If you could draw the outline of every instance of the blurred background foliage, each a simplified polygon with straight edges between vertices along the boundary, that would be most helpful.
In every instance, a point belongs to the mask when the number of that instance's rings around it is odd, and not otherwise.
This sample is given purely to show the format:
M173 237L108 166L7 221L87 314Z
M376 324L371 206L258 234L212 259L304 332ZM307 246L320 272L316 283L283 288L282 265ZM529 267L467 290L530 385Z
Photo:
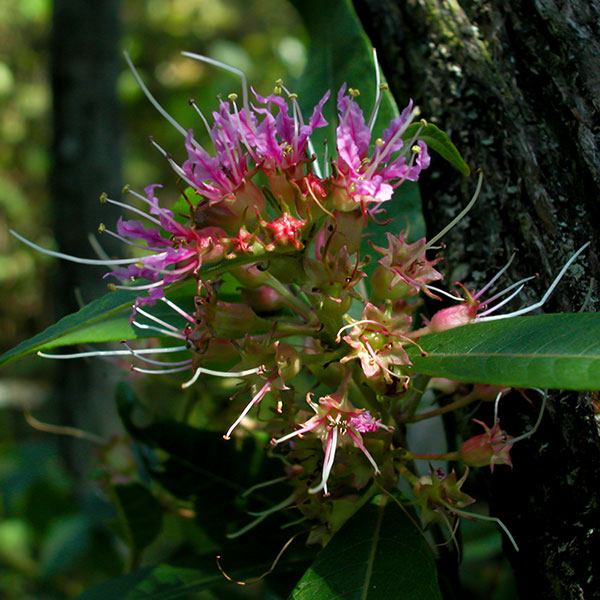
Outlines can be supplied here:
M6 369L0 382L0 598L7 600L51 600L71 597L98 582L120 575L127 566L128 549L118 536L117 513L104 492L102 482L131 468L134 485L135 460L125 439L115 438L100 452L87 442L80 443L80 452L96 456L96 475L81 482L66 470L58 437L32 428L23 419L23 407L37 408L40 418L56 419L44 406L55 366L34 356ZM52 232L53 215L47 186L51 165L51 100L48 47L52 16L52 0L0 0L0 289L0 353L38 332L56 320L48 286L55 270L55 261L18 244L7 232L11 227L44 247L56 248ZM180 56L182 50L204 54L243 69L257 92L269 94L277 77L293 83L305 67L307 36L291 4L276 0L123 0L121 9L122 49L128 52L153 95L184 128L193 128L202 142L202 124L187 100L193 98L206 115L217 106L216 96L240 91L239 81L229 73ZM166 186L160 198L167 205L177 200L177 178L161 155L147 142L150 135L180 162L186 157L182 138L149 104L123 61L118 83L122 112L123 181L138 190L154 182ZM499 536L493 527L481 530L470 526L465 533L472 549L466 553L461 572L474 597L510 598L513 592L505 563L493 563L501 554ZM203 532L195 530L192 521L168 513L163 523L163 533L146 551L144 562L159 561L180 543L207 548ZM231 585L227 594L202 597L237 597L242 590ZM204 417L210 420L211 403L202 405ZM134 501L152 502L139 493Z
M31 428L23 419L23 406L37 408L36 416L50 420L57 416L44 409L54 365L34 357L4 370L0 382L0 597L4 600L39 600L70 597L107 578L119 576L126 565L127 549L109 529L116 513L95 480L76 481L64 466L57 437ZM53 8L51 0L1 0L0 5L0 287L0 354L56 321L49 283L56 268L54 260L29 250L7 234L12 228L44 247L55 248L48 183L51 166L51 104L49 40ZM159 101L185 128L194 128L202 140L201 122L187 101L192 97L207 115L217 106L216 95L240 91L239 81L230 74L180 56L182 50L204 54L242 68L259 93L268 94L279 76L289 81L301 74L306 58L306 35L293 8L280 0L123 0L121 7L121 48L129 53L146 84ZM177 199L176 177L164 159L147 141L150 135L180 162L186 157L182 137L148 103L123 60L117 88L122 107L123 181L138 190L152 183L164 183L162 198L167 205ZM96 457L98 479L106 477L106 464L127 461L127 446L115 438L108 451ZM181 522L166 519L167 551L184 537ZM165 551L162 541L147 556L158 561ZM79 451L94 454L94 446L82 441Z

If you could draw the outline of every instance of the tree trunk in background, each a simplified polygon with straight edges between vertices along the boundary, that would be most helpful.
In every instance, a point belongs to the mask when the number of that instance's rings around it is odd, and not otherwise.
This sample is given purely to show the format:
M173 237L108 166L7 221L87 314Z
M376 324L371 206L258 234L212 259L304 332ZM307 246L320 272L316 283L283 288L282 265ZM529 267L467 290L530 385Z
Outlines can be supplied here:
M60 251L72 255L97 258L90 246L87 234L97 232L99 222L113 221L106 204L99 204L99 194L106 192L112 197L119 197L121 185L121 169L119 108L116 93L116 83L121 64L119 48L119 0L55 0L51 41L54 141L51 186L56 220L55 231ZM62 362L58 371L57 392L65 421L87 430L103 433L114 428L114 407L110 371L98 360L87 362L79 360ZM102 268L61 261L54 290L57 316L63 316L107 292ZM118 247L105 235L101 243L109 254L118 253ZM72 466L81 469L81 462L71 450Z
M600 4L594 0L354 0L358 13L374 44L390 86L401 103L412 96L426 118L446 130L472 168L484 170L484 191L470 214L445 238L449 282L459 280L476 287L497 272L514 248L519 250L508 275L513 281L538 271L540 277L529 286L529 301L539 298L572 253L589 239L592 244L562 282L545 308L550 311L578 312L590 291L585 310L598 310L600 194ZM600 555L600 437L590 396L553 392L542 428L534 437L515 446L513 452L514 470L498 468L493 475L487 474L492 512L506 523L521 547L518 554L505 547L516 573L520 596L529 600L600 598L600 576L594 565ZM465 179L438 158L420 184L429 234L440 230L467 203L476 185L475 177ZM529 427L537 410L517 397L504 401L500 408L503 427L515 435Z

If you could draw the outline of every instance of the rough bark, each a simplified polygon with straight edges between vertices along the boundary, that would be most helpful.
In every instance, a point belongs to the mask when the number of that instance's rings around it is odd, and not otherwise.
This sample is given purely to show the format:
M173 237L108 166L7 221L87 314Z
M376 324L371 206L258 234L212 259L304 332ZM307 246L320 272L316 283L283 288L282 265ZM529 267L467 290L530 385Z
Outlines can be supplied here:
M473 0L355 0L356 8L378 52L387 80L400 102L412 96L422 109L422 115L447 131L473 169L482 169L485 176L484 190L474 210L446 237L450 282L459 279L476 286L496 272L514 248L519 251L510 271L511 281L538 272L539 278L530 288L530 299L539 297L571 254L587 240L593 242L582 259L577 262L544 309L550 311L578 311L587 297L586 310L597 310L599 304L600 138L600 4L594 0ZM521 545L521 553L507 551L514 567L521 598L567 599L600 598L600 579L594 569L600 547L600 436L590 396L553 392L542 430L514 451L515 469L511 472L498 470L490 478L492 511L506 523ZM429 232L438 231L466 203L476 185L472 177L466 180L438 159L421 186ZM503 425L510 431L524 430L535 416L522 402L518 411L504 411Z
M105 191L112 197L118 197L121 185L121 169L119 107L116 94L116 83L121 63L119 52L119 0L55 0L51 41L51 69L53 100L53 160L51 186L55 215L55 232L60 251L71 255L97 258L90 246L88 234L97 230L99 222L112 220L112 216L98 200L100 194ZM97 432L114 429L112 390L109 382L112 378L100 362L66 361L59 366L56 389L57 403L62 409L62 421ZM56 309L59 317L75 312L81 305L107 292L100 268L60 261L54 289ZM118 247L104 236L101 244L111 255ZM71 464L77 466L78 461L75 453L70 452Z

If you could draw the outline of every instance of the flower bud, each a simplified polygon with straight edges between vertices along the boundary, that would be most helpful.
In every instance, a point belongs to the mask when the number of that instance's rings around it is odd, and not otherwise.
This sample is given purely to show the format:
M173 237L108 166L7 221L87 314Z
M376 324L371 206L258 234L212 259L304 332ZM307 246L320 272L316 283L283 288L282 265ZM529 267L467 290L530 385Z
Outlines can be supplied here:
M494 464L506 464L512 467L512 463L509 452L512 446L512 438L499 428L499 421L490 429L482 421L474 420L485 428L485 433L476 436L464 442L460 450L460 459L469 466L480 467L489 465L493 472Z
M474 321L477 313L478 304L468 304L464 303L459 305L443 309L434 314L427 328L432 332L441 332L459 326L468 324Z

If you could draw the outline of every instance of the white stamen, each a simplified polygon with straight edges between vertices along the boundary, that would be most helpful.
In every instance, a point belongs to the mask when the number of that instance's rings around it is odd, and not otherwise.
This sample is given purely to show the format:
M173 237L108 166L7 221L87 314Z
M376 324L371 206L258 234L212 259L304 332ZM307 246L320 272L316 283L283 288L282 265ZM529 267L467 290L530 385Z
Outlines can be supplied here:
M104 228L102 233L105 233L117 239L123 243L146 251L153 252L152 248L133 242L126 238L108 229ZM89 234L90 243L92 243L92 238L96 243L98 243L95 237Z
M186 338L184 335L175 333L166 329L164 329L140 323L134 320L132 324L138 328L157 332L165 335L179 339L185 340Z
M160 369L145 369L137 367L132 366L130 370L144 374L158 375L159 374L170 374L185 371L189 369L189 366L180 367L176 368Z
M186 130L162 107L150 92L142 80L134 66L127 52L124 52L124 57L137 83L150 102L163 117L177 130L185 137L187 134Z
M137 286L123 285L119 285L109 284L109 287L116 289L134 291L148 290L159 287L163 285L165 281L161 280L151 284L146 284ZM139 260L135 262L139 262Z
M87 259L76 257L58 252L52 251L41 247L18 234L13 230L9 230L9 233L30 247L44 254L58 258L81 264L96 265L107 266L132 264L138 262L139 258L109 260Z
M309 493L314 494L322 490L325 496L329 495L327 486L327 482L333 466L337 447L338 428L337 425L332 427L331 432L331 437L327 442L326 456L325 456L321 482L317 487L308 489Z
M481 317L488 315L494 312L509 302L515 297L520 294L524 287L524 284L522 284L517 288L518 289L505 299L496 305L480 313L477 320Z
M542 307L548 299L566 272L577 258L591 243L588 241L574 253L563 267L554 280L540 301L528 307L523 308L508 314L485 317L481 318L480 321L488 321L523 315L527 313Z
M164 297L160 299L166 304L173 310L185 318L192 323L196 323L195 322L194 318L174 303L166 298Z
M229 440L233 431L242 421L252 408L260 402L264 397L268 391L271 383L276 377L270 377L263 386L254 396L251 400L246 406L242 412L236 420L231 426L223 437L225 440Z
M336 341L339 342L340 338L340 333L345 330L359 325L367 323L376 325L383 329L385 329L382 324L376 321L368 319L363 319L349 324L342 327L338 330L336 337Z
M490 298L481 303L488 305L492 302L506 294L515 288L523 284L536 278L536 276L529 276L518 281L512 284L503 290L497 293ZM477 294L474 298L478 298L480 294Z
M104 201L110 204L112 204L128 210L137 214L149 220L159 226L162 226L159 220L153 217L147 213L134 207L118 201L108 198L104 198ZM129 193L131 193L135 195L134 191Z
M180 330L174 326L162 320L138 307L135 307L135 312L140 314L155 322L164 327L174 332L179 332Z
M37 355L44 358L57 359L70 359L105 356L131 356L131 350L98 350L96 351L89 351L77 353L65 354L48 354L41 351L37 351ZM187 346L177 346L179 347L148 349L134 349L136 354L155 354L179 352L187 349Z
M518 546L514 538L508 529L500 519L496 517L482 515L475 513L460 510L455 508L450 508L451 511L459 516L466 518L478 519L486 521L490 521L494 522L501 527L506 534L516 551L518 552L519 550Z
M425 245L424 251L430 248L449 231L467 214L475 203L481 190L483 178L483 174L481 172L479 175L477 186L472 198L465 208L440 232Z
M506 271L509 267L513 261L516 254L513 251L513 253L508 261L492 278L474 297L475 301L477 299L493 286L493 285Z
M201 55L185 51L184 50L181 54L186 57L218 67L228 71L240 77L242 83L243 105L246 110L250 113L249 109L248 94L248 86L246 77L243 71L217 60Z
M538 429L541 423L545 409L548 396L547 392L536 388L532 388L536 391L542 395L542 405L535 424L530 430L515 438L512 441L513 444L524 439L531 437Z
M372 132L376 120L382 97L381 83L381 79L379 67L377 57L377 53L375 48L373 48L373 59L375 71L376 83L376 92L375 103L371 114L368 123L369 130Z
M241 378L258 373L265 368L261 366L259 367L237 372L219 371L198 367L195 372L193 377L188 381L180 385L184 389L194 384L202 374L225 378Z
M467 301L463 298L431 285L427 284L423 284L422 287L426 288L426 289L434 291L434 292L439 293L449 298L458 302L463 302Z

